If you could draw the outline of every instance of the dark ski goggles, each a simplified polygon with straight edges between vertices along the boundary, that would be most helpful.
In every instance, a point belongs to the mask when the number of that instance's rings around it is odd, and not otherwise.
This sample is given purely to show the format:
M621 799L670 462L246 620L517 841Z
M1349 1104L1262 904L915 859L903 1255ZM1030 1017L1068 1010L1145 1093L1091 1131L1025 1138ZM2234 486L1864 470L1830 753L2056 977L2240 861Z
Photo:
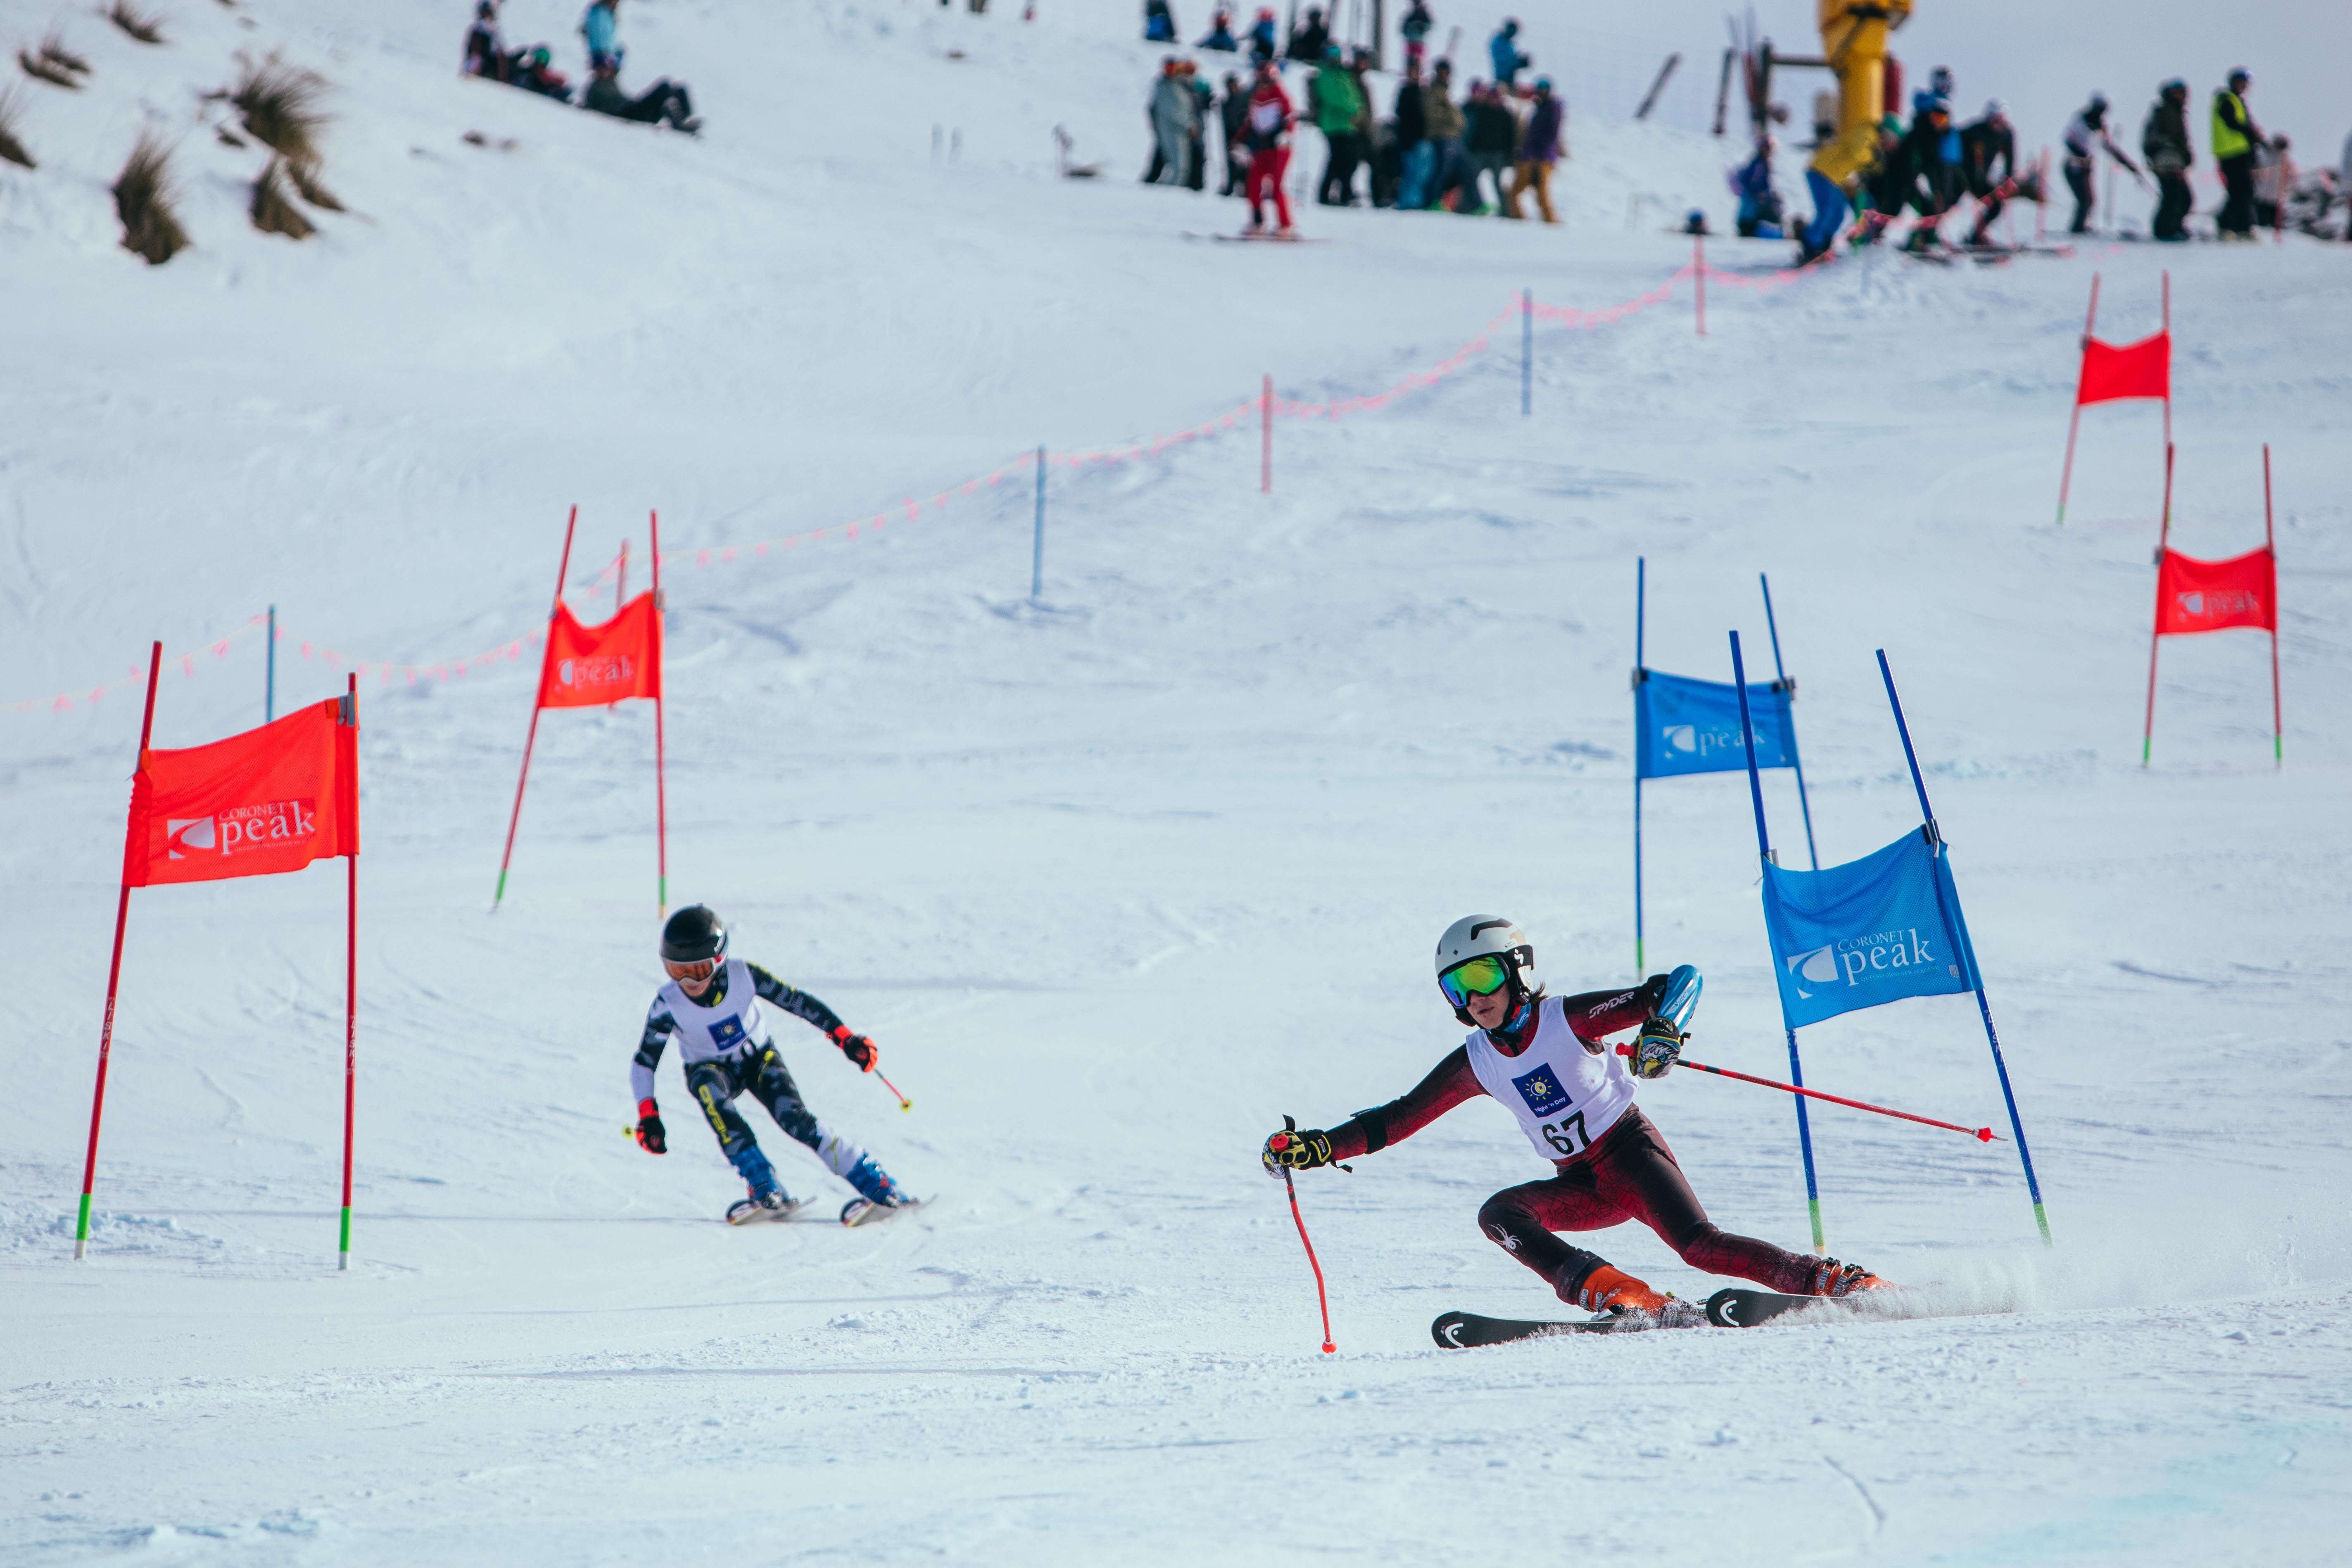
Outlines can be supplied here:
M724 960L707 959L687 963L664 960L664 966L669 976L675 981L698 984L709 981Z
M1482 955L1463 962L1442 973L1438 979L1444 994L1456 1008L1467 1008L1472 996L1491 994L1507 984L1510 978L1509 966L1503 958L1494 955Z

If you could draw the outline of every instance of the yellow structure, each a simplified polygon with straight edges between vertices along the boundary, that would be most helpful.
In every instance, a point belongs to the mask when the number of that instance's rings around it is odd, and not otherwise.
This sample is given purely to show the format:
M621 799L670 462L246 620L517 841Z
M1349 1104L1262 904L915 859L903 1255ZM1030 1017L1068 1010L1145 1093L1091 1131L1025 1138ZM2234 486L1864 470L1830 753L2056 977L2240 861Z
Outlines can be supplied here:
M1877 129L1885 112L1885 75L1888 34L1909 17L1914 0L1819 0L1818 16L1824 59L1839 81L1839 114L1836 137L1820 147L1810 167L1850 192L1857 176L1871 164L1877 153Z

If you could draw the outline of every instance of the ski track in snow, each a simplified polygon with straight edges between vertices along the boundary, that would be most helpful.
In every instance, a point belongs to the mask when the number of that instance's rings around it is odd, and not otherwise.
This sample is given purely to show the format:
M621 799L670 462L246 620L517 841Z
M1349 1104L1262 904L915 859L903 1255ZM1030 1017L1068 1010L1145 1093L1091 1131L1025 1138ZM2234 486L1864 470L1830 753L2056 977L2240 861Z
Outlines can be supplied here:
M1284 422L1273 495L1252 429L1049 479L1044 595L1028 600L1029 474L852 542L667 572L671 891L730 917L739 950L826 999L883 1048L914 1110L782 1026L813 1105L935 1202L888 1226L729 1228L736 1183L686 1108L673 1064L670 1155L622 1138L626 1067L656 976L650 714L635 708L549 716L504 910L486 913L531 688L527 667L364 693L356 1264L332 1260L341 1126L341 870L143 891L132 900L91 1258L69 1261L138 695L0 718L0 1061L17 1094L0 1155L0 1562L1222 1563L1280 1552L1407 1565L1632 1553L1754 1563L2262 1564L2338 1562L2352 1510L2347 247L2091 247L1990 269L1845 261L1791 288L1711 290L1706 338L1686 295L1596 331L1538 331L1533 419L1519 417L1516 327L1444 384L1337 421ZM274 602L285 627L279 710L341 689L299 638L375 661L444 661L512 638L542 616L564 507L583 508L575 582L631 538L641 586L646 510L698 552L870 518L1045 442L1087 450L1183 428L1256 392L1312 402L1376 391L1436 362L1525 288L1598 310L1649 290L1689 258L1628 197L1721 209L1718 143L1670 129L1572 120L1563 231L1309 206L1298 247L1186 246L1184 230L1238 222L1238 206L1133 184L1138 94L1158 50L1132 42L1127 7L1022 26L895 0L631 4L629 79L688 78L711 124L701 142L450 79L464 8L189 4L142 50L91 16L67 24L89 88L34 86L21 132L43 168L0 167L0 514L9 521L1 700L112 681L152 637L205 647ZM1825 863L1873 850L1917 822L1870 650L1901 679L2061 1245L2045 1252L2010 1148L1820 1107L1812 1120L1832 1250L1917 1288L1946 1316L1435 1350L1426 1325L1448 1308L1558 1315L1544 1289L1477 1233L1487 1193L1541 1173L1495 1106L1472 1105L1299 1197L1329 1279L1339 1356L1317 1354L1312 1280L1257 1142L1286 1112L1326 1126L1407 1089L1457 1038L1426 968L1430 940L1473 908L1501 909L1531 931L1556 988L1628 975L1633 557L1648 557L1653 667L1727 679L1727 626L1763 645L1755 573L1771 573ZM2222 557L2261 538L2260 443L2273 444L2285 633L2286 768L2270 766L2267 649L2250 635L2164 648L2154 768L2138 766L2160 416L2140 405L2089 411L2067 524L2051 521L2090 273L2104 271L2101 333L2154 330L2159 267L2172 268L2179 393L2174 544ZM1774 1078L1785 1070L1743 784L1730 775L1647 790L1649 949L1710 979L1694 1055ZM281 47L334 82L327 179L353 208L303 247L247 226L256 153L226 148L197 94ZM1972 1003L1939 998L1847 1016L1803 1036L1808 1081L1965 1122L2006 1125ZM1643 1091L1714 1218L1801 1245L1806 1209L1786 1098L1679 1074ZM138 124L173 136L194 249L160 270L117 250L106 185ZM156 742L182 745L259 717L257 637L162 689ZM1597 1239L1612 1260L1686 1296L1716 1284L1629 1227ZM794 1192L832 1213L847 1192L749 1111ZM1108 157L1095 184L1055 182L1043 162L1057 122ZM509 40L570 41L573 8L512 0ZM1801 830L1785 775L1764 784L1785 851ZM1728 241L1710 260L1759 273L1783 248ZM927 162L929 124L965 133L961 164Z

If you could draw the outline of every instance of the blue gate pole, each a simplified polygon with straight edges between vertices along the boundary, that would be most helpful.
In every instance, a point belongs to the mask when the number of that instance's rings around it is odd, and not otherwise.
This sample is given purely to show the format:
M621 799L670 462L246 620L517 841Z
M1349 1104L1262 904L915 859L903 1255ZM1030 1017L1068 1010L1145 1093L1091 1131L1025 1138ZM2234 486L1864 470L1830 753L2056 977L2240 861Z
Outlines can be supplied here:
M1775 659L1776 676L1784 689L1791 710L1787 733L1790 747L1790 763L1796 777L1812 870L1820 869L1807 794L1801 767L1801 752L1796 743L1793 717L1794 689L1786 675L1777 634L1777 626L1769 595L1768 575L1759 573L1769 635Z
M275 625L275 605L268 606L265 692L265 722L274 721L274 670L276 635Z
M1775 867L1769 844L1755 752L1752 722L1738 637L1736 631L1729 634L1736 687L1740 710L1751 795L1759 837L1760 860L1767 868ZM1798 1095L1795 1100L1813 1247L1818 1256L1826 1254L1826 1247L1805 1096ZM1802 1088L1801 1067L1793 1026L1785 1029L1792 1085Z
M1522 289L1523 336L1522 377L1522 417L1531 416L1532 307L1532 289Z
M1644 677L1643 659L1645 620L1645 558L1637 557L1637 636L1636 664L1633 677L1635 692L1633 855L1636 935L1636 964L1634 973L1637 984L1645 973L1643 930L1642 847L1642 789L1640 714L1638 688Z
M1033 582L1031 597L1033 602L1040 598L1042 591L1042 558L1045 508L1046 447L1042 445L1037 448L1035 488L1035 507L1033 551Z
M2029 1189L2037 1226L2045 1246L2054 1245L2030 1152L1979 973L1971 966L1971 979ZM1884 650L1878 649L1877 658L1922 810L1925 832L1938 858L1948 858L1925 787L1923 778ZM1937 900L1947 929L1947 942L1958 952L1950 911L1943 907L1942 877L1937 878Z

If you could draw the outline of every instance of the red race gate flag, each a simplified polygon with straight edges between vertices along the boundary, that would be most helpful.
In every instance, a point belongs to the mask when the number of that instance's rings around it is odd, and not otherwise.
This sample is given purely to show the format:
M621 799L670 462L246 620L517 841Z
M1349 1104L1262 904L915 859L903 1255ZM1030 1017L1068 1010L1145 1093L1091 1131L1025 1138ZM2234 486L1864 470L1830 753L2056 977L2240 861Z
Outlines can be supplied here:
M2159 563L2157 635L2185 635L2242 627L2277 631L2276 562L2271 549L2265 547L2226 561L2211 562L2194 559L2167 549Z
M635 698L661 698L661 622L653 593L647 592L628 602L613 618L596 626L583 626L565 604L557 603L549 626L549 642L537 701L541 708L599 706Z
M2168 330L2131 344L2115 345L2085 337L2077 395L2077 405L2128 399L2169 399L2170 342Z
M133 888L291 872L324 858L346 858L345 1105L339 1268L350 1267L356 1052L356 876L360 847L356 674L345 694L209 745L171 751L150 748L163 644L152 643L137 772L133 781L74 1249L77 1261L87 1257L96 1165L131 896Z
M324 700L268 724L208 745L179 750L145 750L133 783L121 880L131 888L290 872L319 859L358 854L357 726L349 698Z

